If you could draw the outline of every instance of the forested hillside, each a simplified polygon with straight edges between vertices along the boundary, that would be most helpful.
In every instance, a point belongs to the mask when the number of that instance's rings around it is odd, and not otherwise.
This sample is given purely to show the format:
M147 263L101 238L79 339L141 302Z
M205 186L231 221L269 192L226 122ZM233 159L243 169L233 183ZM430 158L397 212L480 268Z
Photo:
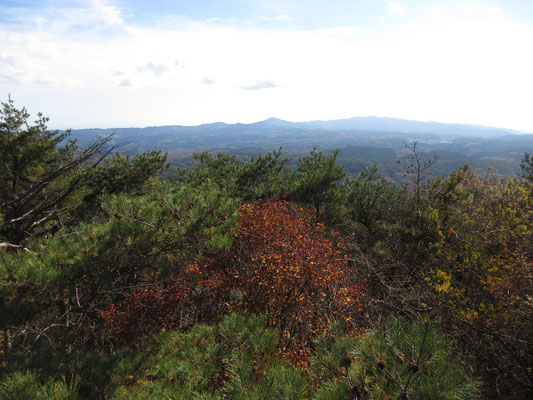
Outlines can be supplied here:
M128 156L117 152L112 136L78 146L66 133L50 132L44 116L32 125L27 112L8 101L0 112L0 353L0 399L530 399L533 395L533 310L532 229L533 158L523 153L519 174L503 175L487 170L480 174L465 165L427 183L427 162L416 145L408 146L401 164L407 185L393 185L370 163L361 174L346 170L339 161L342 153L313 149L291 161L280 150L247 157L204 152L195 154L192 165L162 178L168 167L167 156L155 150Z
M359 117L343 120L321 121L294 123L273 118L252 124L232 124L218 123L195 126L161 126L140 128L97 129L77 130L72 132L72 137L77 139L82 146L87 145L100 136L114 135L113 142L119 144L123 154L136 154L149 150L158 150L168 153L168 160L171 165L168 175L173 175L175 168L190 168L194 162L193 153L208 151L211 155L220 153L237 156L238 161L244 161L258 154L264 155L281 147L285 155L294 159L289 165L294 168L298 157L304 156L313 147L330 155L335 149L339 149L338 164L343 165L348 176L354 178L367 167L375 164L379 166L381 175L396 183L406 183L403 175L406 160L410 154L408 149L415 141L418 145L418 154L434 162L429 172L433 177L446 176L466 163L476 172L484 173L490 165L503 174L514 175L519 171L519 163L525 149L533 149L533 136L516 131L480 126L411 121L392 118Z

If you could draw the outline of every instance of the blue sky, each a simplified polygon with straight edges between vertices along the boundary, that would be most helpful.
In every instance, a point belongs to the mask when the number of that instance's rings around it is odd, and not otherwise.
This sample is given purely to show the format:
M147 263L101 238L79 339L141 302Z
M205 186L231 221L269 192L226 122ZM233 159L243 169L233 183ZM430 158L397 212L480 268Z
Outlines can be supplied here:
M0 97L4 102L10 93L17 105L49 115L52 128L113 127L224 122L253 122L274 116L293 121L342 118L370 115L498 126L533 131L533 0L486 1L434 0L332 0L328 1L308 0L195 0L178 1L104 0L0 0Z

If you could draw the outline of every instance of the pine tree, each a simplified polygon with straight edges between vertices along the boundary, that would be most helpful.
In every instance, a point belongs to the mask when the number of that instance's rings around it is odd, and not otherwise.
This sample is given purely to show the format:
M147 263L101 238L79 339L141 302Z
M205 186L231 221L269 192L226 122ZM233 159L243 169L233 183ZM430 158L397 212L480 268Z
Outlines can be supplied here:
M528 182L533 184L533 158L530 154L526 152L521 160L520 166L521 170L520 176Z
M20 248L27 237L43 236L58 229L62 225L61 217L67 213L71 206L68 201L70 197L81 184L81 176L77 173L89 164L95 165L104 158L107 153L105 150L110 138L106 137L98 139L81 152L74 141L63 142L68 138L69 132L61 133L47 130L48 119L39 113L34 125L28 124L29 114L25 108L17 109L10 97L8 103L3 103L0 112L0 163L3 172L0 176L0 247Z
M297 180L296 199L302 202L314 205L316 217L318 219L324 204L332 200L336 194L338 181L346 175L342 166L336 165L336 160L339 150L335 150L332 155L325 155L321 152L313 148L308 156L299 157Z
M411 324L404 319L392 316L387 327L367 332L360 338L345 337L342 324L334 325L330 331L320 336L316 341L317 351L311 361L316 380L322 383L313 398L317 400L328 399L378 399L382 400L409 399L429 399L470 400L478 397L479 383L453 356L453 343L438 332L438 320L420 319Z

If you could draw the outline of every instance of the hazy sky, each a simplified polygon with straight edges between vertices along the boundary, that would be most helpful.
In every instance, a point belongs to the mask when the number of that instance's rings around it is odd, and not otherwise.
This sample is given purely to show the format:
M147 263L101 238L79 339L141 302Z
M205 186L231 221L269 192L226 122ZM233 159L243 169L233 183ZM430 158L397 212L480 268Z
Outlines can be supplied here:
M10 94L18 106L25 106L33 113L40 111L49 116L51 128L113 127L181 124L193 125L210 122L253 122L273 117L294 121L373 115L445 122L470 123L533 131L533 0L460 1L456 0L321 0L157 0L0 0L0 100L5 102Z

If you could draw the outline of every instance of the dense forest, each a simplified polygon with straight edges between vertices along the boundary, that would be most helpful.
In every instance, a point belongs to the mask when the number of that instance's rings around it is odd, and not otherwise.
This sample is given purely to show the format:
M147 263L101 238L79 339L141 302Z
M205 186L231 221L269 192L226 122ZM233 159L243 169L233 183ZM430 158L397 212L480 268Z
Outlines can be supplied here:
M532 231L533 157L524 153L519 174L503 175L489 169L481 174L465 165L442 177L426 181L428 162L412 144L402 165L407 184L392 184L372 164L354 177L340 165L337 152L327 153L314 149L292 161L277 150L243 159L231 154L196 153L191 167L168 174L167 156L156 150L129 156L119 152L109 135L80 146L65 133L50 131L42 114L33 125L25 108L18 109L10 99L0 113L0 399L530 399L533 395L533 310Z

